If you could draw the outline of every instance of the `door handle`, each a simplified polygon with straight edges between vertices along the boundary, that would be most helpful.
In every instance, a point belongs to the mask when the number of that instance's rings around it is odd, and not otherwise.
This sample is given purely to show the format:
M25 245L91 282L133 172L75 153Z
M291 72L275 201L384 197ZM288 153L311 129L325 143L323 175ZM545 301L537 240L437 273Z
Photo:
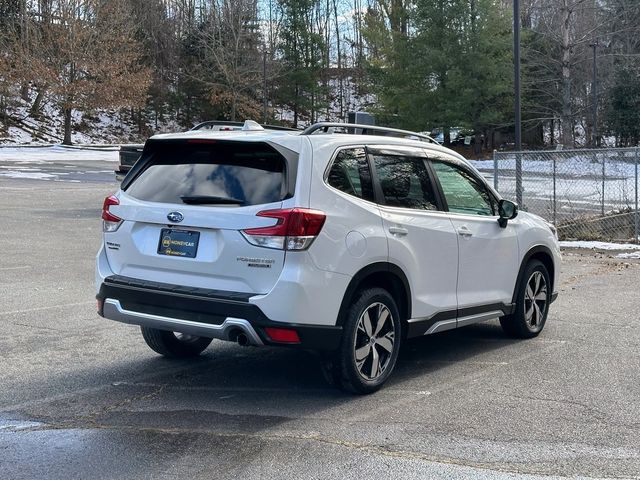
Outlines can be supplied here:
M390 227L389 230L390 233L394 235L404 236L408 234L409 233L407 229L402 227Z
M457 230L459 235L465 237L469 237L473 236L473 234L471 230L466 226L462 226Z

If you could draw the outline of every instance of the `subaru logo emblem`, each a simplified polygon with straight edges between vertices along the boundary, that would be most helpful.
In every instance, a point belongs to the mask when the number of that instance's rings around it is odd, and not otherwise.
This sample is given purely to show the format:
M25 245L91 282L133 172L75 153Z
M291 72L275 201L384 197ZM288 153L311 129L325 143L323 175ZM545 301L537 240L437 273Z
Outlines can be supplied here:
M167 216L168 220L173 223L178 223L182 221L183 221L184 217L182 213L175 211L174 212L170 212Z

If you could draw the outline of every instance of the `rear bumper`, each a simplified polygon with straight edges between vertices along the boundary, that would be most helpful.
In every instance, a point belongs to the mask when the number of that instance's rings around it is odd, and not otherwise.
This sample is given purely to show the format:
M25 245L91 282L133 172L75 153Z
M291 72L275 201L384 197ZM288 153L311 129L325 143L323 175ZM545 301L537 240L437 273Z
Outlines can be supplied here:
M195 288L144 281L115 275L105 278L96 297L100 302L100 315L106 318L124 323L231 341L235 341L240 333L244 333L252 345L285 345L318 350L334 350L338 348L342 333L341 326L323 326L278 322L267 317L258 306L248 302L252 294ZM274 342L264 331L268 327L295 329L300 339L300 343L294 344Z
M223 320L221 324L210 324L128 310L123 307L119 300L107 298L102 307L104 317L110 319L124 323L179 332L186 334L232 341L236 339L240 333L244 333L249 343L253 345L263 345L263 342L251 324L247 320L228 317Z

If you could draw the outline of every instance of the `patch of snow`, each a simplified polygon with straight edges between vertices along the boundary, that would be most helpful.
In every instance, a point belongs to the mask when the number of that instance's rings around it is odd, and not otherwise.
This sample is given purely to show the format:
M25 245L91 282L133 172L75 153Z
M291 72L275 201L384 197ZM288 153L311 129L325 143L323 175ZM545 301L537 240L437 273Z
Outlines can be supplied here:
M0 172L0 177L4 177L18 179L30 179L47 180L55 177L56 176L51 174L40 172L35 172L13 171L6 171Z
M68 147L56 145L55 146L37 147L4 147L0 146L0 161L18 164L44 164L54 159L64 159L64 161L109 161L118 162L119 158L118 151L118 147L112 146L105 148L96 148Z
M132 120L130 111L126 109L96 109L82 112L77 110L73 111L73 121L72 142L76 144L91 143L143 143L146 138L158 132L175 131L181 131L185 129L177 123L176 114L159 116L157 126L150 111L143 128L143 132L139 132L138 124ZM36 95L35 90L30 90L28 100L23 102L14 91L16 102L7 106L8 115L17 122L6 129L6 134L0 134L0 144L19 145L31 143L42 144L62 141L64 121L60 107L49 98L42 102L40 114L36 117L31 116L30 109Z
M12 142L20 144L31 143L33 139L32 135L21 129L12 126L8 128L8 138L10 138Z
M625 253L621 253L617 255L616 254L616 258L625 259L640 259L640 251L635 251L637 252Z
M583 248L587 249L608 250L640 250L640 244L622 244L606 242L592 241L560 241L559 243L561 247L566 248Z
M634 178L635 173L634 158L635 152L618 153L615 157L611 159L611 153L598 153L591 154L578 154L568 157L559 157L556 161L556 173L560 176L575 178L587 177L600 177L602 173L602 161L606 161L605 170L607 179L614 177ZM543 157L546 153L542 152L539 159L530 159L534 154L527 154L527 158L522 159L522 173L536 173L553 175L553 163L550 157ZM506 170L515 170L516 166L515 154L506 158L502 157L498 161L498 168L501 175ZM494 160L470 160L471 164L480 170L487 172L494 172ZM625 157L625 161L621 161L621 156Z
M42 169L34 167L22 167L21 165L20 170L23 171L42 171ZM12 170L16 168L15 165L0 165L0 169L8 169ZM23 162L18 162L21 163Z
M11 420L2 418L0 421L0 430L22 430L41 427L45 423L20 420Z

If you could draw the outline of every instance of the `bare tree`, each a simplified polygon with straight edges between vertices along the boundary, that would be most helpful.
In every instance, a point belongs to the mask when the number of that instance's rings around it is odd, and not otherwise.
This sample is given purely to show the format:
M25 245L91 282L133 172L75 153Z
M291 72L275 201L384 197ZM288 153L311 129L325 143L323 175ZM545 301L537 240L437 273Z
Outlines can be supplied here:
M235 120L238 116L260 118L260 103L256 96L256 90L262 85L263 77L262 52L263 47L257 25L257 0L213 0L209 5L198 33L198 44L201 54L201 68L196 74L199 81L207 86L212 103L224 106L231 120Z
M607 39L617 30L616 23L620 20L621 10L615 11L610 8L612 3L625 0L600 1L596 0L530 0L525 3L523 24L533 32L533 38L526 46L523 59L531 74L525 80L529 92L537 104L528 106L533 114L533 120L550 121L553 130L554 121L558 119L560 126L560 143L568 149L576 144L576 125L583 127L585 139L591 137L593 129L592 71L593 65L591 45L599 44L601 49L608 43ZM605 94L609 83L609 69L600 69L598 83Z
M101 107L115 107L143 105L149 83L149 70L139 65L140 47L133 37L133 26L128 6L124 0L60 0L47 4L46 14L31 15L28 40L16 28L5 46L13 58L10 67L14 75L25 83L32 83L61 108L64 120L64 144L71 144L72 116L74 110L84 110Z

